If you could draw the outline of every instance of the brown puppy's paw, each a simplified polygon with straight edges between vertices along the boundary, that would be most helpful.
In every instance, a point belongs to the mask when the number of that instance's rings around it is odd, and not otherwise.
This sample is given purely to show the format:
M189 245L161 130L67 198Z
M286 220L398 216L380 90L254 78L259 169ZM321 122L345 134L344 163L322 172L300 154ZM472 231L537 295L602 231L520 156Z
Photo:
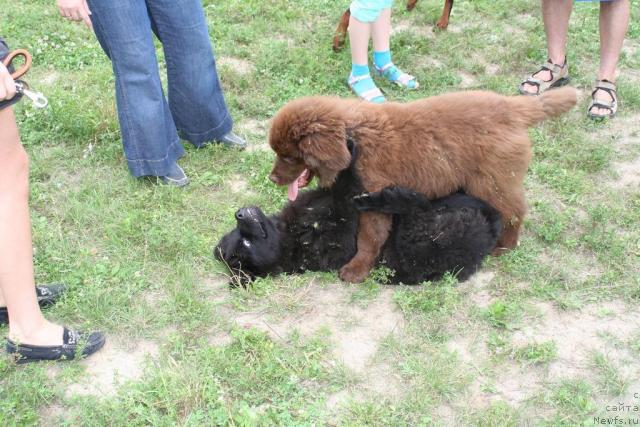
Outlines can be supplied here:
M491 253L491 256L498 257L496 256L500 256L510 251L513 248L501 247L495 247Z
M447 29L449 22L449 20L447 19L442 19L442 18L437 21L436 25L440 30L444 30Z
M339 272L339 276L341 280L352 283L361 283L367 277L369 273L369 269L362 263L357 260L352 260L347 264L342 267Z

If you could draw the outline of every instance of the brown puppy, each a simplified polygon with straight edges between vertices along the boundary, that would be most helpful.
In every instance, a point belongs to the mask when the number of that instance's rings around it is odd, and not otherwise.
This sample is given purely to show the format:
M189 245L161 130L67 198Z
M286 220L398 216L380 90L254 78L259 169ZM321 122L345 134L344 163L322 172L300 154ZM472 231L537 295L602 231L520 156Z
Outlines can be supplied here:
M340 19L334 34L333 45L333 50L337 53L344 44L349 24L350 16L350 10L348 7ZM454 0L445 0L443 10L441 16L435 25L441 29L446 29L449 23L449 19L451 12ZM408 0L406 7L408 11L413 10L418 0Z
M520 226L526 211L523 181L532 154L527 129L540 121L565 113L575 105L577 96L574 88L549 90L540 96L506 96L480 91L452 93L403 104L399 103L375 104L357 100L331 97L311 97L295 100L285 105L273 119L268 142L277 155L270 179L278 184L295 186L297 179L306 169L319 178L321 186L330 187L339 171L348 167L351 159L346 139L354 141L357 148L355 167L366 191L375 192L393 185L406 187L422 193L431 199L442 197L459 190L486 201L501 213L504 223L498 246L504 250L517 246ZM387 237L391 223L390 217L376 213L362 213L360 217L356 256L340 270L340 277L345 281L360 282L366 277Z

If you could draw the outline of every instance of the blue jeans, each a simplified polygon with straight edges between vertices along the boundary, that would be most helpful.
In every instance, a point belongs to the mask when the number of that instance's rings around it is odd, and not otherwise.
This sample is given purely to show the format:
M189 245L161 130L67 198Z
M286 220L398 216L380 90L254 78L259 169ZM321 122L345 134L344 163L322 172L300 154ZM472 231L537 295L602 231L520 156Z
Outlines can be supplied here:
M148 175L163 176L168 174L170 168L184 153L178 133L197 147L223 136L232 129L233 123L224 100L217 73L203 9L199 0L88 0L95 34L104 51L111 60L115 77L117 110L126 159L131 172L136 177ZM153 38L154 33L162 43L167 67L168 87L168 103L162 88Z

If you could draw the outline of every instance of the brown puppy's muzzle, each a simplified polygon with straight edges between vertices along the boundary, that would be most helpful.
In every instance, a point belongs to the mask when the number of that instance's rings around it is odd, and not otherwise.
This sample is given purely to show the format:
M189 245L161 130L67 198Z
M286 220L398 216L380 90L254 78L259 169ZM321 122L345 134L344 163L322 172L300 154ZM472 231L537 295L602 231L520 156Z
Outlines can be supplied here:
M272 173L269 175L269 179L274 183L277 185L284 185L287 183L283 182L282 182L281 178L274 173Z
M277 157L273 168L268 178L277 185L287 185L295 181L302 173L307 168L303 162L288 163Z

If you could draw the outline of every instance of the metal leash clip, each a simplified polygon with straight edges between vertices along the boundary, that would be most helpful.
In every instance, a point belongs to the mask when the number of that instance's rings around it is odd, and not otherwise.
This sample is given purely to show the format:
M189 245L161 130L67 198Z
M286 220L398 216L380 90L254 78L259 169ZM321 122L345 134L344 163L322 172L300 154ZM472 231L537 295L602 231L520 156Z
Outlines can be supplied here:
M17 80L15 83L17 93L21 94L25 96L31 100L35 108L43 108L47 107L48 103L48 99L40 92L30 90L28 84L21 80Z
M32 58L30 53L24 49L17 49L11 52L10 52L2 62L8 68L14 59L21 56L24 60L24 63L15 70L10 76L15 80L16 90L18 93L23 95L30 99L36 108L45 108L48 104L48 100L42 93L31 90L26 82L17 79L23 76L29 69L32 63Z

